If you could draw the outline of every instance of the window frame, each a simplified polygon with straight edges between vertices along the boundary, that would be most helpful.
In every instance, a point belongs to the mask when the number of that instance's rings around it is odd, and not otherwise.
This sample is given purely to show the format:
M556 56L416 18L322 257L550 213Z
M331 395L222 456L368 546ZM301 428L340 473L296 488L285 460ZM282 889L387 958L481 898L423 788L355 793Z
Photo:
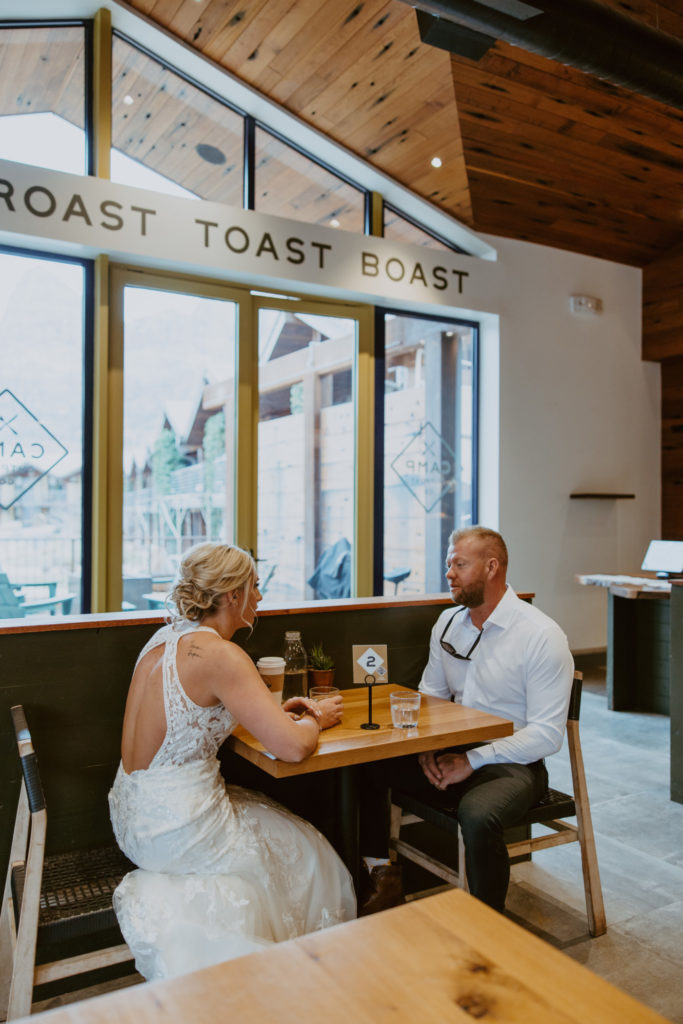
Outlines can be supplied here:
M373 590L374 595L384 595L384 520L385 504L384 500L385 422L386 314L408 318L451 324L472 330L473 367L472 440L472 524L478 523L479 487L479 417L481 379L480 370L480 340L481 326L479 322L463 318L384 306L375 306L375 387L374 392L375 412L374 462L376 469L374 477Z
M95 274L93 261L83 257L0 244L0 253L53 263L62 263L81 266L83 274L81 357L82 361L81 384L83 391L83 403L81 417L82 445L81 489L81 572L80 603L82 613L90 613L92 601L93 502L94 422L94 311Z

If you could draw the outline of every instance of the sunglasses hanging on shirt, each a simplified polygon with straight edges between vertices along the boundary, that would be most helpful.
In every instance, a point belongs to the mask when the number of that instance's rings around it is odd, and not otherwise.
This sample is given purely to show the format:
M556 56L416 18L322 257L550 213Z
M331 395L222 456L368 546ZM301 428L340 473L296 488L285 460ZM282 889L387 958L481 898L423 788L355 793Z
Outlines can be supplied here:
M463 609L456 611L446 624L439 641L441 647L450 655L457 659L462 660L469 661L473 652L479 643L484 630L480 630L472 645L465 655L456 651L452 644L444 639L446 633L450 627L456 615L460 613Z

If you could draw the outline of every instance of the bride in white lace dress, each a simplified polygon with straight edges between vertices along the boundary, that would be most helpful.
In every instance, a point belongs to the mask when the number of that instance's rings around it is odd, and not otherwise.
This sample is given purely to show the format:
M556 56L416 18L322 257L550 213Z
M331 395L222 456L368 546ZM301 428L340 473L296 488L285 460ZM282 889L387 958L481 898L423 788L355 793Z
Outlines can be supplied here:
M314 704L301 698L277 707L247 654L230 640L236 629L253 624L260 595L253 561L246 551L220 544L201 544L186 554L172 598L179 615L172 624L159 629L140 653L132 679L124 717L121 763L109 798L112 822L119 847L139 867L124 878L113 896L117 918L141 974L148 979L173 976L269 946L278 942L355 917L355 897L349 872L324 837L309 824L263 796L223 782L216 756L218 748L239 722L277 758L299 762L315 750L320 730L341 722L342 703L339 697Z

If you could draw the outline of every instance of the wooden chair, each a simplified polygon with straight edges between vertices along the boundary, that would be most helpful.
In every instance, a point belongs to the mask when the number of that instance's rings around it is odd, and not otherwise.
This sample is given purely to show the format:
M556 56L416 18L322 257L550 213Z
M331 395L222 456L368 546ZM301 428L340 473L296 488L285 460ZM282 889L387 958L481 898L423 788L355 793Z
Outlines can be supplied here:
M112 906L112 894L122 877L132 866L115 846L45 856L47 813L38 766L23 708L18 705L11 709L23 779L19 799L0 920L0 1019L10 1020L30 1014L35 986L132 959L129 949L121 940ZM36 965L36 952L39 940L48 944L51 950L66 940L80 940L115 928L118 935L118 944Z
M63 614L69 614L75 595L69 594L62 596L55 596L56 586L55 582L37 583L11 583L6 574L0 572L0 618L10 618L23 617L32 612L48 611L53 616L57 608L61 607ZM37 586L47 587L50 595L46 598L28 601L22 591L25 588Z
M581 699L582 673L575 672L567 723L567 736L573 784L573 796L549 788L544 798L517 824L527 828L527 839L507 843L508 854L512 857L530 854L534 851L574 842L580 843L586 905L590 934L595 937L606 932L606 921L579 734L579 716ZM467 888L463 839L455 813L393 788L391 796L390 854L394 860L397 854L421 866L452 886ZM452 835L457 842L459 871L455 870L400 838L401 826L426 821ZM530 832L533 825L542 825L551 832L533 837ZM577 821L576 825L564 819L574 816Z

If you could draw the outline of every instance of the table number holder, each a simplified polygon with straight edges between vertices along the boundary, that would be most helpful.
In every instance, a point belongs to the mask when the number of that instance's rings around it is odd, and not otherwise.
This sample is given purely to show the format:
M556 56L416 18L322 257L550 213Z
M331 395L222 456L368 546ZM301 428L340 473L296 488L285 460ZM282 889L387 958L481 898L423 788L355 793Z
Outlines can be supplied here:
M381 726L372 720L372 688L379 681L383 683L387 681L387 645L352 645L353 669L353 685L366 685L368 690L368 721L361 724L361 728L367 730L376 730Z

